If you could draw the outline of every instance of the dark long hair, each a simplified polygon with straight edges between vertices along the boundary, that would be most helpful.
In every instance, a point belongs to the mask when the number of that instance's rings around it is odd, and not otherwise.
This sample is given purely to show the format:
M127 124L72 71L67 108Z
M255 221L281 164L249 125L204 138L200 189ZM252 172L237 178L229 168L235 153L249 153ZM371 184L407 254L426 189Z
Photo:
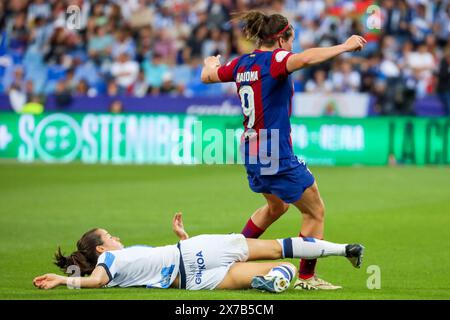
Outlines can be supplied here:
M293 29L287 18L280 14L266 14L260 11L249 11L242 13L232 13L232 21L240 21L243 25L243 31L247 39L255 41L258 48L264 45L264 46L271 47L277 42L280 37L287 41L293 34Z
M96 249L97 246L103 244L100 234L98 232L99 228L94 228L83 235L77 243L77 250L68 256L64 256L59 245L55 254L55 264L62 270L66 273L69 267L74 266L74 265L80 267L81 276L87 275L91 274L94 269L96 265L99 254Z

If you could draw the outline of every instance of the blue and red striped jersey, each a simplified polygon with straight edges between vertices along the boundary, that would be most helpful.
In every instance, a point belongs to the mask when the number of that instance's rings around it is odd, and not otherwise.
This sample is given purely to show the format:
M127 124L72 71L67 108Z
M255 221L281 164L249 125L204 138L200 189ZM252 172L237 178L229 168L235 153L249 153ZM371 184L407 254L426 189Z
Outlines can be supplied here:
M260 151L263 147L270 157L275 146L271 142L274 128L278 130L279 138L279 159L288 158L293 155L290 133L291 133L290 118L292 106L292 97L294 92L293 83L290 74L286 69L287 59L292 53L283 49L277 49L273 51L266 51L256 50L251 53L243 55L218 68L218 77L223 82L235 82L243 110L245 131L244 135L246 143L256 134L259 143L255 144ZM262 141L262 129L267 129L267 143ZM246 149L246 155L251 154L255 155L255 150Z

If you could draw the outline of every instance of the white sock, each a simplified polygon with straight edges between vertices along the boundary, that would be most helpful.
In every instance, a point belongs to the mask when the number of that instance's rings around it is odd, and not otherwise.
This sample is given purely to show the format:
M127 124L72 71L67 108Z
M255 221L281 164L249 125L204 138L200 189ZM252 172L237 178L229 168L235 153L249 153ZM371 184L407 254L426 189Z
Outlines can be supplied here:
M345 256L346 252L345 251L346 244L338 244L322 240L311 238L293 237L295 238L277 239L280 244L282 248L283 254L283 258L292 258L313 259L321 257L332 256Z
M294 276L296 272L292 265L288 264L282 264L278 266L271 269L267 275L268 276L280 276L286 279L290 282Z

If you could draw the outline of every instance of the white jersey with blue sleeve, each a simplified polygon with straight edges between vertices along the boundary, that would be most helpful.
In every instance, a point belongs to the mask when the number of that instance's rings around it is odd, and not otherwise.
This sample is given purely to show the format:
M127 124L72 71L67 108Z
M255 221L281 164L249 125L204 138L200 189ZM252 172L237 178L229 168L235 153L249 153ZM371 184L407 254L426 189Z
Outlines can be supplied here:
M97 266L104 267L110 280L106 286L111 287L117 286L121 287L140 286L145 286L149 288L168 288L176 278L179 271L180 253L176 245L170 245L159 247L137 246L128 247L120 250L107 251L101 254L98 259Z

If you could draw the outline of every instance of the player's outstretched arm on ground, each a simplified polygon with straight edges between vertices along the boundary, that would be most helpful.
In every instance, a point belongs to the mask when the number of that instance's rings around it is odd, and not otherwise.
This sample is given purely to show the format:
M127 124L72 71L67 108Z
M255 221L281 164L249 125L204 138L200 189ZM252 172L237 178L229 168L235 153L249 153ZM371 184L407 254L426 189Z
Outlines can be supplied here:
M180 240L185 240L189 238L189 236L187 232L185 231L182 218L182 214L181 212L177 212L174 217L172 221L172 228L174 232Z
M210 83L221 82L221 81L218 76L218 70L221 65L220 60L220 55L216 55L218 56L210 56L204 59L204 65L202 69L201 76L201 81L204 83Z
M356 35L352 35L342 44L330 47L318 48L314 48L308 49L300 53L294 54L289 57L286 64L286 67L289 72L293 72L300 69L316 64L320 63L333 58L345 52L349 52L362 50L367 42L363 37Z
M61 285L67 285L76 288L99 288L105 285L109 282L109 278L105 270L102 266L97 266L93 271L91 275L87 277L68 277L55 274L47 274L37 277L33 279L33 283L37 288L42 289L51 289Z

